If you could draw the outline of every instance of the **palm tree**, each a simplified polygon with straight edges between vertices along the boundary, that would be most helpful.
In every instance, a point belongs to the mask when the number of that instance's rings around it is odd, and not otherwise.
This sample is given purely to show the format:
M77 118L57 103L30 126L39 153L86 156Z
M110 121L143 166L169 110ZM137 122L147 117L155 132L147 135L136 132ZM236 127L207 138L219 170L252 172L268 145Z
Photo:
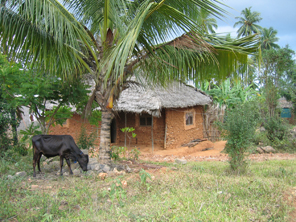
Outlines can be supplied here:
M129 78L133 75L138 75L136 71L141 70L141 75L152 84L159 82L163 84L169 81L176 80L184 81L204 76L208 73L217 73L222 76L227 75L232 72L241 64L246 62L248 54L255 52L257 47L257 40L252 36L231 42L217 39L208 35L205 39L202 35L202 31L196 22L200 7L217 17L223 16L225 12L216 0L160 0L156 1L146 0L66 0L63 6L58 0L10 0L1 5L0 12L0 31L1 43L8 48L9 55L20 57L31 66L38 67L53 73L60 73L69 78L75 74L92 73L96 78L96 88L87 105L86 114L95 99L100 104L102 115L99 162L104 163L110 163L110 127L113 103L119 96L121 91L127 86Z
M260 13L255 11L253 12L251 11L251 7L247 8L245 8L241 13L241 15L243 16L234 18L240 20L234 24L234 27L240 26L237 32L238 34L238 38L242 36L247 36L252 34L259 33L261 29L261 26L255 24L259 22L263 19L260 17Z
M280 48L278 44L274 43L276 42L280 39L277 37L276 38L277 33L278 32L271 27L269 28L263 28L261 34L260 38L261 46L261 50L276 49Z
M202 8L199 11L199 15L197 19L197 22L198 24L206 34L211 33L215 33L214 27L216 30L218 27L216 19L212 17L211 13Z

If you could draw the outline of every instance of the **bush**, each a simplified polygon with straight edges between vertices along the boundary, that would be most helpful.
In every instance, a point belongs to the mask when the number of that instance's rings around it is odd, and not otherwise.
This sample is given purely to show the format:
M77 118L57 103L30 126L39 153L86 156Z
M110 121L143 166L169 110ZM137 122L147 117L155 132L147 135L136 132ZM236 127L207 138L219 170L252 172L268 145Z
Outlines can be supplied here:
M39 130L39 125L34 125L34 123L32 122L29 127L25 130L20 130L21 135L22 133L22 138L20 140L21 143L25 144L29 144L29 148L33 147L32 146L32 138L35 134L36 135L42 134L42 131Z
M288 131L288 124L281 118L277 116L273 116L275 117L269 117L264 124L264 126L267 132L267 138L271 141L273 142L277 140L283 140Z
M28 150L25 145L26 144L22 144L20 143L18 144L13 147L13 151L16 152L22 156L26 156L28 154Z
M247 154L246 153L254 138L255 134L255 130L259 119L259 115L257 107L254 102L246 102L246 103L238 105L232 109L231 109L226 112L227 120L223 123L218 123L223 135L227 141L225 148L225 152L229 155L230 160L229 161L231 169L235 171L242 172L246 170L247 164L245 158Z
M112 146L111 149L110 155L112 160L116 161L120 159L120 155L124 155L125 156L127 149L128 148L124 147Z
M96 138L95 132L93 132L89 135L87 134L86 129L84 126L81 126L81 129L77 144L80 149L88 149L94 145L94 142Z

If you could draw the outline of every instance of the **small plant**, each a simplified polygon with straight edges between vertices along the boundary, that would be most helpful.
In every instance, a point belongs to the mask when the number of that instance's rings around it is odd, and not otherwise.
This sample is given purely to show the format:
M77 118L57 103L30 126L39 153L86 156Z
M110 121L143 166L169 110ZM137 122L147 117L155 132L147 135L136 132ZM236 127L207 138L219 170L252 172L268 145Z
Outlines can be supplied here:
M229 155L229 159L230 167L233 171L242 172L246 171L247 163L245 159L247 151L251 143L254 139L256 126L258 122L259 118L258 110L253 102L246 102L246 103L238 105L232 109L228 110L226 114L227 118L225 122L218 124L224 135L223 135L227 141L225 148L226 153Z
M141 169L141 171L139 173L141 181L141 185L146 186L147 190L148 191L149 191L151 187L147 182L147 178L148 178L152 179L150 174L143 169Z
M96 138L95 132L93 132L89 135L87 134L86 129L83 124L81 127L81 129L77 144L80 149L88 149L94 145L94 142Z
M130 148L131 139L136 137L138 135L133 132L135 129L132 127L124 127L126 128L122 128L121 131L125 133L126 133L127 136L129 140L129 146ZM130 134L131 132L131 136Z
M135 148L131 150L129 154L129 158L133 160L134 160L134 161L139 159L140 151L136 148Z
M21 143L25 144L29 144L29 148L33 147L32 146L32 140L31 140L34 135L37 135L42 134L42 131L38 129L40 128L39 125L34 125L34 123L32 122L29 127L25 130L20 130L21 135L22 133L22 138L20 140Z
M127 149L128 148L124 147L113 146L111 147L111 151L110 155L113 160L116 161L120 159L120 155L123 155L125 158L125 156Z
M111 186L110 195L109 193L110 197L110 200L111 198L112 202L116 199L118 200L121 207L125 206L124 205L124 202L121 200L126 199L126 191L123 189L121 181L117 178L116 181L113 182Z

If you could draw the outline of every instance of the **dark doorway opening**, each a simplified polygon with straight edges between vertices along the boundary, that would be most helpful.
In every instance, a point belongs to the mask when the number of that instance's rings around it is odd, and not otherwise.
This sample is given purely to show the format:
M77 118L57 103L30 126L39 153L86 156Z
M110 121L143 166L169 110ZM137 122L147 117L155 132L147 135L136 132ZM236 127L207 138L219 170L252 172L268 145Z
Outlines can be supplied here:
M111 139L111 143L116 143L116 122L115 118L113 118L111 124L110 131Z

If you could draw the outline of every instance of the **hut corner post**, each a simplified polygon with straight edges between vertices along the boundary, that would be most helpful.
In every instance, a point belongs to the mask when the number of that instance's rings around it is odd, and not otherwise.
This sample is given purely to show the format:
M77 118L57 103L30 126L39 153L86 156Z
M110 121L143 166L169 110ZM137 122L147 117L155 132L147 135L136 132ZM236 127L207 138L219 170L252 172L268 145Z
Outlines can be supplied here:
M151 126L151 134L152 148L152 153L154 153L154 145L153 132L153 116L152 114L152 118L151 123L152 121Z
M125 130L125 139L124 146L127 147L126 145L127 135L127 131ZM125 129L127 127L127 116L125 112Z

